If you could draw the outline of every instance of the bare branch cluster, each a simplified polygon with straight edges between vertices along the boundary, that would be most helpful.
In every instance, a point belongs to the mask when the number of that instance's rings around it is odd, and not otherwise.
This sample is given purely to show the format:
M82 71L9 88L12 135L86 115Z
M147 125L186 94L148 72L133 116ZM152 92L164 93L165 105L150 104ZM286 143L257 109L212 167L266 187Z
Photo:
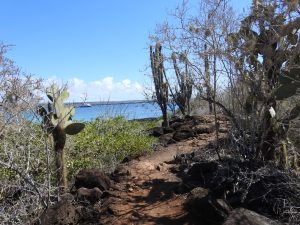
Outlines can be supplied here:
M24 74L14 63L14 62L6 57L6 53L9 47L0 43L0 139L1 141L0 152L0 221L4 224L24 224L29 219L33 219L37 216L41 209L47 207L55 190L51 186L51 169L50 154L48 142L39 126L36 111L40 98L38 94L42 88L41 81L30 75Z

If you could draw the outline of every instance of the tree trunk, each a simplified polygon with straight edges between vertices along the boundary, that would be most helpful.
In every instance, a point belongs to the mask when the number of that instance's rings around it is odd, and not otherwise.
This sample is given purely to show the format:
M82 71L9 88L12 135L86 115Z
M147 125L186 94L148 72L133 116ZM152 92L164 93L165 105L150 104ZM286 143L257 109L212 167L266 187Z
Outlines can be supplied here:
M57 184L59 188L59 192L62 193L64 193L65 192L67 187L66 170L65 165L64 148L66 140L66 134L64 130L58 126L54 128L53 133L54 146L55 154L55 160L57 172Z
M212 93L210 83L210 82L209 65L207 49L207 45L205 44L204 43L205 56L204 60L205 66L205 81L207 97L209 99L213 98L212 97ZM213 112L213 106L212 102L208 102L209 106L209 114L212 114Z
M163 121L162 126L165 127L169 127L169 124L167 112L167 108L165 107L163 107L162 110L163 117Z
M178 103L177 104L178 106L180 111L184 117L186 114L186 109L185 108L182 104Z
M275 152L276 148L275 147L278 143L279 142L278 137L273 127L270 114L268 109L271 105L276 111L276 101L273 101L273 104L269 104L266 108L264 113L264 117L262 123L261 130L259 136L261 139L259 145L257 149L256 157L258 158L262 158L264 160L275 160Z
M217 78L217 61L216 54L214 54L213 57L213 76L214 80L213 81L214 85L213 96L213 109L215 121L215 125L216 139L216 147L215 145L217 156L218 154L218 158L221 162L221 157L219 151L219 124L217 120L216 103L216 96Z

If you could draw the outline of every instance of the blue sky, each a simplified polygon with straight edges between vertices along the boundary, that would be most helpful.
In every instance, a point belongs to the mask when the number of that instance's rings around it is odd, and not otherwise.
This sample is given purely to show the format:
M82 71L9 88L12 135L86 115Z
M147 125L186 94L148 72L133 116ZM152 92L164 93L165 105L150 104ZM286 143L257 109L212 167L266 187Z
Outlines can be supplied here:
M88 100L118 100L143 99L142 86L148 82L144 69L149 62L148 54L148 35L154 30L155 24L162 22L167 18L167 12L175 8L182 0L39 0L0 0L1 9L0 18L0 42L15 45L8 54L26 73L31 73L46 80L55 80L61 82L68 82L71 93L71 100L80 100L86 92ZM250 0L242 1L232 0L233 7L239 12L250 5ZM189 0L193 7L197 5L198 0Z

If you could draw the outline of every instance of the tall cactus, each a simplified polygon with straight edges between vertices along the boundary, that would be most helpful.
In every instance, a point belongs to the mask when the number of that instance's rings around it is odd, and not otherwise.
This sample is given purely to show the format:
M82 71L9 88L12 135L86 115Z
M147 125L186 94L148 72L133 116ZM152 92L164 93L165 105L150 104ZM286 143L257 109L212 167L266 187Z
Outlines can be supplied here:
M72 118L75 113L75 108L72 106L65 106L64 101L68 99L69 95L66 87L60 89L54 84L45 91L51 103L48 104L48 112L44 107L40 106L38 110L39 115L43 117L43 127L47 132L52 134L54 143L55 157L56 166L57 172L57 181L60 192L65 192L67 185L66 171L65 162L65 157L64 148L66 141L66 134L70 135L74 135L78 133L85 128L85 124L76 122L72 122ZM51 109L53 105L53 110Z
M161 53L162 47L161 45L158 41L155 46L154 52L152 46L150 46L150 56L151 64L152 76L155 88L156 100L160 107L162 112L163 118L163 126L167 127L169 125L167 112L168 96L168 84L166 80L166 75L164 65L164 58L162 52Z
M179 108L183 115L189 114L190 112L190 101L192 93L192 80L188 67L187 57L185 53L180 55L180 61L184 62L185 69L184 67L184 72L180 70L177 61L177 54L173 51L172 56L173 65L176 76L178 87L177 89L175 86L175 94L171 89L171 94L174 99L175 102Z

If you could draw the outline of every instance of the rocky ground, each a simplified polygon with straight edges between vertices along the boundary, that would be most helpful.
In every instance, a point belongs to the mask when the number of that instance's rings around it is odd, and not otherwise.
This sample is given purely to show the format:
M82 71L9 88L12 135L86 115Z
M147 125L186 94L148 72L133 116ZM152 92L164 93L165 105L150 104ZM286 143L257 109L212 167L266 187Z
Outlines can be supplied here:
M96 170L85 170L77 175L73 194L66 194L61 202L47 210L41 218L42 224L59 224L63 225L88 224L118 225L143 224L191 224L216 224L234 225L251 224L255 225L282 224L253 211L258 211L266 215L273 215L268 211L271 206L268 205L254 194L267 188L263 184L270 180L277 178L278 174L265 176L262 171L258 178L252 176L253 183L247 179L252 171L256 171L261 166L229 159L219 162L216 153L214 116L199 116L173 120L169 129L155 128L148 132L152 135L159 136L160 144L152 154L143 156L132 160L125 160L109 177ZM230 125L226 117L218 115L218 128L220 136L218 146L222 156L229 155L227 134ZM269 189L270 196L277 195ZM262 195L267 196L264 191Z

